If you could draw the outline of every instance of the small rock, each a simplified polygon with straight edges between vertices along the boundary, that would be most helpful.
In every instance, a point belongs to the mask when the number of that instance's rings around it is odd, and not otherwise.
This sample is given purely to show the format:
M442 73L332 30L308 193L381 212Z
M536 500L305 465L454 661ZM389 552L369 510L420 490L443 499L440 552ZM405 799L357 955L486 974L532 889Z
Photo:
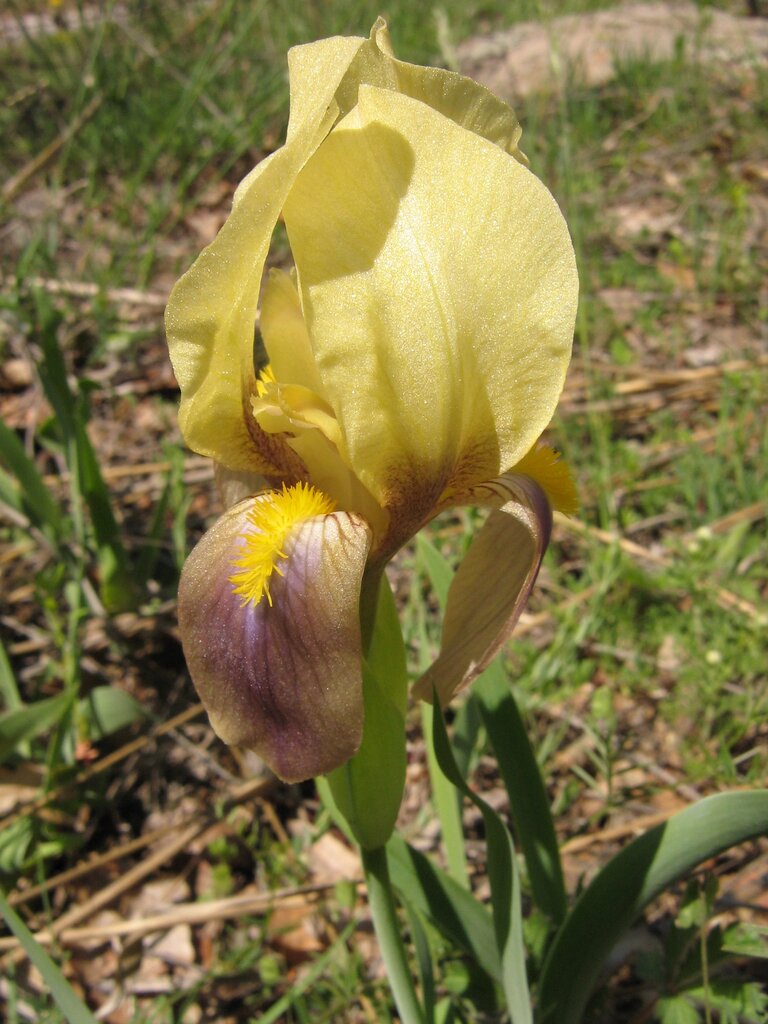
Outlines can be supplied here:
M31 385L33 378L31 367L27 361L21 358L10 358L5 360L0 371L5 385L15 390L22 390Z

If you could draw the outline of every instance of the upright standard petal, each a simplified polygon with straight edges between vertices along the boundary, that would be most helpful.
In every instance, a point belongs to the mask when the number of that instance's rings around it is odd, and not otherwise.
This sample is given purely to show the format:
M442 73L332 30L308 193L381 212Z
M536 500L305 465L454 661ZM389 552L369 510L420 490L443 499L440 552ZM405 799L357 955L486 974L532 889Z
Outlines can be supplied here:
M284 202L301 167L330 130L339 111L333 97L361 45L370 45L365 39L336 37L290 51L291 113L286 144L256 167L238 187L232 212L213 243L206 248L189 271L175 284L166 313L166 328L172 364L181 390L179 424L188 446L234 470L254 471L289 479L297 478L299 462L290 450L262 434L250 415L250 398L254 388L253 335L263 268L273 231Z
M342 511L314 515L265 538L254 525L270 519L270 509L259 505L279 501L289 493L270 492L244 501L221 517L196 546L184 565L179 592L179 620L183 646L190 673L216 732L225 742L254 749L283 781L299 781L329 771L346 762L357 750L362 736L363 710L359 608L361 580L370 543L370 529L360 517ZM273 546L274 566L264 565L265 540ZM255 570L253 580L247 580L249 564Z
M487 139L527 165L527 160L518 147L522 131L517 117L509 106L483 86L469 78L445 69L411 64L397 59L394 55L386 22L380 17L372 28L368 45L361 46L350 72L335 96L343 116L357 104L359 85L369 85L398 92L424 103L462 127Z
M385 508L410 507L413 521L403 525L403 533L417 525L447 487L470 486L513 466L529 449L552 417L570 356L577 292L575 261L565 222L548 190L513 157L420 102L384 89L361 87L358 107L336 127L298 176L285 207L286 222L298 270L305 317L326 396L337 414L352 468Z
M491 662L511 634L532 590L551 533L552 511L544 491L532 479L510 475L477 488L474 495L475 503L493 507L490 515L455 574L448 594L440 655L412 690L415 697L431 701L434 688L442 706L446 705L457 691L474 680Z

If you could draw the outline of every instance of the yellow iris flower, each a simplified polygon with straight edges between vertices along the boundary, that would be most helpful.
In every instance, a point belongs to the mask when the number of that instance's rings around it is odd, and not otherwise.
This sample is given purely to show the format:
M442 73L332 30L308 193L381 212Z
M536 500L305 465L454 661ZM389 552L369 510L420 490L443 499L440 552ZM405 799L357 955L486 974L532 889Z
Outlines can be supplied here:
M359 746L363 720L361 610L391 556L440 511L454 504L484 505L492 510L456 575L447 606L441 654L414 692L428 699L434 686L443 702L480 672L506 639L530 591L548 540L552 507L573 511L576 498L567 468L538 439L552 417L569 363L578 287L572 244L558 206L518 151L519 126L510 108L482 87L452 72L410 65L394 58L385 24L379 19L368 39L338 37L295 48L289 52L291 110L286 142L243 179L221 232L174 288L167 311L168 344L181 392L180 425L189 447L216 460L228 509L191 553L182 576L179 604L181 634L190 671L217 732L228 742L253 747L283 779L297 780L329 771L349 759ZM272 271L261 291L264 266L275 226L283 215L296 271ZM259 325L270 363L259 373L254 364L254 331L261 293Z

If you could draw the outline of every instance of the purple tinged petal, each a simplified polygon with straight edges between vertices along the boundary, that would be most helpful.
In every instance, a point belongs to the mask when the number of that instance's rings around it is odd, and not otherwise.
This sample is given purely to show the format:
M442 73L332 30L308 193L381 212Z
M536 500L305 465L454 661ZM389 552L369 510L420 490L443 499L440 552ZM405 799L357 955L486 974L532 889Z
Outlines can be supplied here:
M217 734L227 743L254 749L284 781L298 781L327 772L347 761L357 750L362 735L363 713L359 611L360 586L370 543L370 530L362 517L339 511L299 522L289 533L283 549L287 557L270 579L271 606L266 599L244 605L229 579L240 553L254 499L248 499L221 517L199 542L184 565L179 592L179 618L183 647L192 678Z

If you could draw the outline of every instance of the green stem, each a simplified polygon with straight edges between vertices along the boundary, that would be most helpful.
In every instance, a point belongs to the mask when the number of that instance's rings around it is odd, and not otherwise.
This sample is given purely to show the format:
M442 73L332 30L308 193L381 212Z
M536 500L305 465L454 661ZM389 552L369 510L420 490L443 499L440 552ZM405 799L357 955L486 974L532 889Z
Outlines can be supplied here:
M416 994L401 935L401 926L397 917L393 892L389 875L386 851L383 846L373 850L362 850L362 860L371 911L375 930L399 1015L403 1024L424 1024L425 1016Z
M361 586L360 609L361 631L363 654L367 656L375 628L381 582L384 569L384 563L366 567Z

